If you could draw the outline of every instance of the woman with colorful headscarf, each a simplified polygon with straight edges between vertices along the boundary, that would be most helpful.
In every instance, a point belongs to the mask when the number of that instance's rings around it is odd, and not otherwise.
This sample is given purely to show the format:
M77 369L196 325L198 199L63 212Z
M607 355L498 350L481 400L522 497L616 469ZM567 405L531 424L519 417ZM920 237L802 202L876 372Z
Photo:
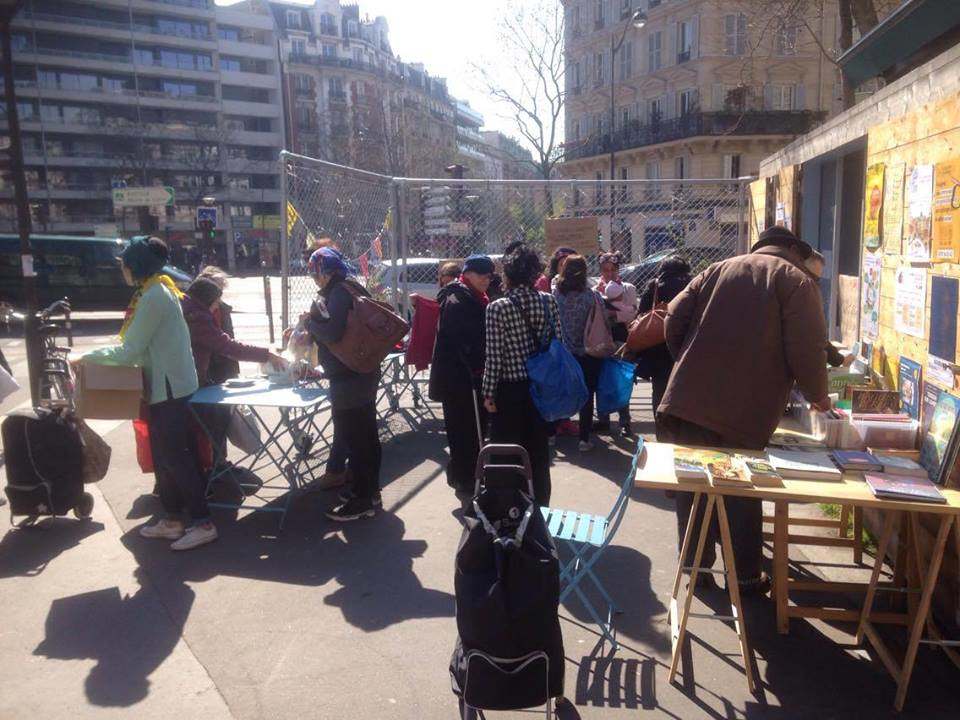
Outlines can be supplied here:
M325 514L334 521L346 522L373 516L382 504L379 482L381 451L375 408L376 394L380 372L359 373L349 368L328 349L328 344L339 342L345 333L349 312L353 305L353 292L368 296L367 290L354 279L352 269L339 251L331 247L322 247L311 254L307 269L320 291L310 310L306 325L318 348L318 357L329 383L334 437L346 447L351 473L351 484L340 495L341 504Z
M199 470L191 434L191 414L187 400L199 388L189 333L180 305L181 293L163 269L169 257L168 247L157 237L135 237L120 255L121 268L125 281L137 288L127 310L120 334L121 343L89 352L79 358L78 363L143 367L148 383L150 442L160 500L167 516L154 524L142 526L139 532L142 537L172 540L172 550L188 550L217 539L217 530L212 523L205 498L205 481ZM184 523L181 516L184 511L190 516L190 526Z

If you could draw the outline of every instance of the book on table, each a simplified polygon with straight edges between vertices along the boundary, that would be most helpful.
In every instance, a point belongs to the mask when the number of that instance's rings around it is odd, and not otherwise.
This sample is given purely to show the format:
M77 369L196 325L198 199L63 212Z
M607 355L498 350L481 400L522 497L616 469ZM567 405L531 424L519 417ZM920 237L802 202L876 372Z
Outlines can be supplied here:
M831 458L830 454L824 451L809 451L770 449L768 453L770 462L784 479L806 479L815 480L838 481L842 479L842 474Z
M678 446L673 448L674 471L677 478L692 481L699 481L706 485L709 481L709 476L707 468L708 463L716 461L729 456L725 453L695 448Z
M843 471L879 471L883 470L883 465L873 454L864 451L848 450L834 450L832 453L834 460L839 468Z
M865 478L866 482L875 496L881 498L936 503L946 503L946 499L935 484L928 478L899 476L877 473L866 473Z
M716 459L707 463L707 470L710 476L711 483L715 486L748 487L752 486L751 481L741 472L740 465L732 456L727 455L726 457Z
M929 479L940 483L945 474L949 474L949 464L956 454L952 446L956 445L955 437L958 417L960 413L960 398L946 391L940 391L937 402L933 410L928 428L924 434L921 446L919 463L927 470Z
M894 455L880 453L876 453L875 456L882 465L884 473L892 475L928 478L926 469L910 458Z
M783 478L772 464L767 459L747 456L738 456L742 472L745 478L749 480L754 486L761 487L781 487L783 484Z

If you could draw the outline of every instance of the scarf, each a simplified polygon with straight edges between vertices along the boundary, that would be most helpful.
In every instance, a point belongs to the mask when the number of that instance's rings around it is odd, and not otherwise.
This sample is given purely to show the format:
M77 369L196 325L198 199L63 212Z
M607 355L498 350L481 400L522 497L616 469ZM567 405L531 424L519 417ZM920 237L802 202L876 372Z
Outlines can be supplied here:
M465 275L461 274L459 280L462 284L468 288L481 304L484 308L488 305L490 301L487 294L481 292L471 284Z
M178 299L182 298L183 294L170 277L163 273L157 273L144 281L139 285L126 309L123 323L118 336L123 339L133 319L136 309L137 304L144 293L155 285L161 284L167 288Z

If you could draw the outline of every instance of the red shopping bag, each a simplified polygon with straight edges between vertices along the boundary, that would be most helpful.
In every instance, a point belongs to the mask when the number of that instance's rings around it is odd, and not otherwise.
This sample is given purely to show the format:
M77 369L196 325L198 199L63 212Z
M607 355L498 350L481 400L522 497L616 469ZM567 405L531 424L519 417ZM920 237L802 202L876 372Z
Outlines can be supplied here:
M136 454L138 463L143 473L154 473L154 467L150 442L148 421L141 419L134 419L133 423L136 445ZM209 439L203 429L199 427L195 419L191 418L190 422L196 444L195 448L198 454L201 467L205 472L213 469L213 449Z

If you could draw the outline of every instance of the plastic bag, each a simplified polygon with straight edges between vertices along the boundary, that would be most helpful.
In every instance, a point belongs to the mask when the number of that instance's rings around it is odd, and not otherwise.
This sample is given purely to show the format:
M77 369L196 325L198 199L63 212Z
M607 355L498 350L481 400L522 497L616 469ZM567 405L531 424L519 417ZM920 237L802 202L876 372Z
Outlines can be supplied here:
M246 453L250 454L258 452L262 447L260 429L251 411L245 407L237 407L231 415L227 431L227 438L236 447Z
M141 419L133 419L137 461L143 473L149 473L154 472L154 466L150 442L148 421ZM199 456L198 459L201 466L204 470L210 470L213 466L213 448L207 435L192 418L190 422L191 431L195 440L195 448Z
M569 418L578 413L588 399L588 392L582 370L576 359L560 341L554 338L544 350L530 357L526 364L533 401L543 419L548 422Z
M82 453L82 473L84 483L95 483L102 479L106 476L109 466L112 453L111 447L91 428L82 420L77 419L77 424L83 446Z
M613 358L606 358L603 362L599 378L596 394L596 410L599 415L606 415L627 406L632 395L635 366L631 363Z

